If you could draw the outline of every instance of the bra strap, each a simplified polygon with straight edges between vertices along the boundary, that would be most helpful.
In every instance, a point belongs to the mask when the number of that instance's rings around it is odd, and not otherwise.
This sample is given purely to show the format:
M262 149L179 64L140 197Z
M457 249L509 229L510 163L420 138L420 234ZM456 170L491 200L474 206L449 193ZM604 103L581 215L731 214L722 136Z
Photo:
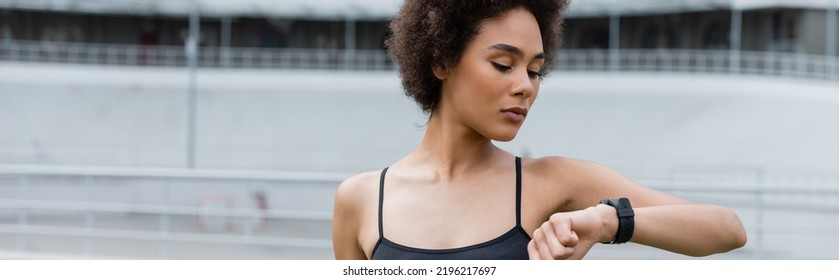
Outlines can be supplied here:
M516 169L516 225L521 227L521 188L522 190L521 183L521 158L517 156L515 161Z
M379 239L381 240L383 237L383 221L382 217L383 201L383 197L384 185L385 175L388 169L387 167L382 170L382 172L380 178L379 196L378 215L378 223Z

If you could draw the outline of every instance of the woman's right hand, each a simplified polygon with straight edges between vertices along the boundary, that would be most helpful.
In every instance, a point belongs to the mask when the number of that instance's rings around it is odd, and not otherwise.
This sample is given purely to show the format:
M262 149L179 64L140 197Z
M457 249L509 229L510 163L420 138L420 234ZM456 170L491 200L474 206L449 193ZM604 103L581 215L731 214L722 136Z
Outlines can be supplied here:
M609 242L617 230L617 216L613 207L601 205L576 211L555 213L549 219L533 232L532 240L528 244L528 252L531 260L551 260L582 259L596 243Z

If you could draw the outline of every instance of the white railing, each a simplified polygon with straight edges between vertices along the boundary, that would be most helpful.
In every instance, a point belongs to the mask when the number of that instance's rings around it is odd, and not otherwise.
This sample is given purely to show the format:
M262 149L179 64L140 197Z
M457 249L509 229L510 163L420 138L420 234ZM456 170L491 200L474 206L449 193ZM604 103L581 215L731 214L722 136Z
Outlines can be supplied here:
M672 72L727 73L778 76L818 79L834 81L839 77L839 59L835 57L797 53L749 51L732 52L727 50L713 50L623 49L617 52L612 53L607 50L561 50L557 57L557 69L568 71L647 71Z
M234 257L224 250L185 255L189 258L331 258L330 224L332 195L339 182L349 174L339 173L281 172L38 166L0 166L0 238L13 246L0 249L18 253L21 258L57 253L72 254L85 258L172 258L186 253L175 253L176 244L185 243L229 246L249 253ZM762 170L742 172L730 169L692 170L679 169L658 171L629 176L644 185L693 200L722 205L739 210L750 237L749 246L737 257L751 259L774 258L835 258L839 255L827 249L805 249L801 246L786 246L780 251L768 238L782 236L786 239L839 236L839 227L829 221L839 219L839 175L822 173L768 172ZM72 252L50 252L49 245L67 238L82 240ZM155 244L153 256L134 256L133 251L147 243ZM120 251L116 256L103 252L108 240L120 240ZM271 203L261 203L254 193L263 194ZM789 221L774 218L780 210L784 218L797 217ZM300 255L299 250L314 250L313 255ZM814 220L802 224L802 219Z
M556 68L561 71L656 71L749 74L819 79L832 81L839 80L839 58L830 56L783 52L674 49L622 49L613 52L608 50L562 49L557 54ZM186 67L188 60L186 49L181 46L153 46L68 43L17 40L0 42L0 61L110 65L173 67ZM203 47L199 49L197 55L199 67L212 68L244 68L366 70L395 70L395 65L383 50L302 49L230 48Z
M189 58L186 49L181 46L151 46L75 43L66 43L35 41L0 42L0 61L8 61L105 65L149 66L164 67L187 67ZM268 68L291 69L337 69L364 70L392 70L396 68L383 50L354 50L350 52L336 49L281 49L259 48L227 48L203 47L196 54L199 67L212 68Z
M174 253L171 243L218 244L236 247L248 252L236 258L293 258L294 254L254 253L253 247L270 252L270 248L313 249L321 255L331 252L331 241L327 237L332 215L328 208L329 202L312 203L313 200L328 200L338 182L349 175L340 173L157 169L112 168L100 167L0 166L0 236L16 236L14 248L0 249L19 253L21 257L56 254L43 247L56 242L49 239L73 237L83 240L74 254L84 258L138 257L132 254L138 241L157 242L156 253L138 258L172 258L173 254L191 258L229 258L229 252L215 251L208 256L189 252ZM96 246L103 240L124 240L124 256L102 255ZM294 228L283 228L294 221L318 224L318 230L325 231L311 235L296 233ZM312 193L299 204L285 207L301 190ZM32 245L34 237L47 238L36 246Z

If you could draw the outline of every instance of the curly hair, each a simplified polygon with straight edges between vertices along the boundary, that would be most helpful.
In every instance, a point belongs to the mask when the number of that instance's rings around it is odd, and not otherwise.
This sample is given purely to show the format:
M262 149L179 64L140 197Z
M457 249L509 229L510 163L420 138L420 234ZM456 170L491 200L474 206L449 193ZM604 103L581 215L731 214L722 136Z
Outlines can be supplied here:
M533 14L539 26L545 55L545 63L542 69L543 74L549 73L553 66L554 54L560 45L563 19L562 14L568 4L568 0L407 0L390 23L390 33L384 43L388 53L397 64L405 94L413 99L425 113L430 113L436 108L440 98L442 82L433 74L433 66L441 66L447 68L454 66L458 63L468 43L476 36L483 21L499 16L510 10L522 7Z

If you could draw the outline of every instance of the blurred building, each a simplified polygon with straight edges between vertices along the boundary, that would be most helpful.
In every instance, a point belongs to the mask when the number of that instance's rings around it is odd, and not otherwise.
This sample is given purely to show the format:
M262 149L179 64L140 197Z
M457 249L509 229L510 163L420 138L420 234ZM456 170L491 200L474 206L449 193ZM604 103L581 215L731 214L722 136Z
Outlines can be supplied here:
M583 49L623 48L628 49L736 49L750 51L776 51L812 54L837 54L836 2L828 0L790 1L701 0L685 1L650 1L576 0L569 10L564 48ZM399 1L376 0L372 1L318 1L316 5L309 1L283 1L249 0L245 1L199 0L197 8L200 14L200 46L210 48L239 47L243 48L350 49L361 50L380 49L386 32L388 20L398 8ZM0 32L4 43L19 41L63 42L155 46L179 46L185 43L189 30L190 1L140 1L0 0Z

